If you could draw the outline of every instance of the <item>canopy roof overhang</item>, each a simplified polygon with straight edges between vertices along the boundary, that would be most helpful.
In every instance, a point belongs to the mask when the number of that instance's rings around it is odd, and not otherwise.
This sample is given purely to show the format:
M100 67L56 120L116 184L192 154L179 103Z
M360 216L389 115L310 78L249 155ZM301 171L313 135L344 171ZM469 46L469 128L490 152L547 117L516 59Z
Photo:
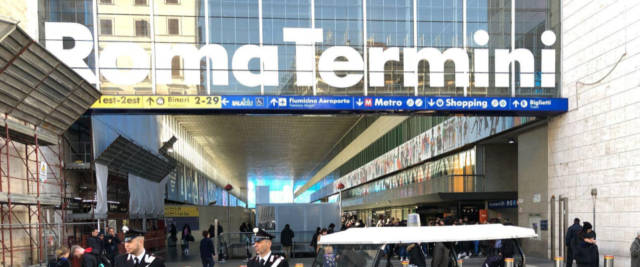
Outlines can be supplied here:
M34 132L30 133L24 129L17 129L10 127L11 132L18 136L33 134L42 129L49 131L54 135L60 135L82 115L100 96L100 92L69 67L34 40L19 27L16 22L5 18L0 18L0 114L28 123ZM45 144L51 142L50 138L42 138Z
M130 173L155 182L161 182L175 167L175 161L166 159L147 150L141 146L119 135L95 161L103 164L109 168L109 173L113 172L125 177Z

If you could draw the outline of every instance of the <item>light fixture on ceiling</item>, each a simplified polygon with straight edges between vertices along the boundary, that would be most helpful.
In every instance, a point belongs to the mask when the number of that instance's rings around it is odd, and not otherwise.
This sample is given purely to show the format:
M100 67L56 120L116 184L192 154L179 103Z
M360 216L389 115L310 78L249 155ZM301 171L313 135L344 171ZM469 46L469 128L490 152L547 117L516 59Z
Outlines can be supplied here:
M508 144L515 144L516 143L515 139L511 138L508 140Z

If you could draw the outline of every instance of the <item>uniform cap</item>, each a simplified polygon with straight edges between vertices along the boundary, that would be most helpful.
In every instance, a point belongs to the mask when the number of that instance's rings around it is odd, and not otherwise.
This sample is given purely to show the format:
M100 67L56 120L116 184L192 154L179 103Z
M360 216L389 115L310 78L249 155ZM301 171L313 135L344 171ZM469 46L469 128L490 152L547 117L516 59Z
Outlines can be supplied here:
M264 240L271 240L275 237L262 229L258 228L254 228L253 230L254 234L253 241L256 242Z

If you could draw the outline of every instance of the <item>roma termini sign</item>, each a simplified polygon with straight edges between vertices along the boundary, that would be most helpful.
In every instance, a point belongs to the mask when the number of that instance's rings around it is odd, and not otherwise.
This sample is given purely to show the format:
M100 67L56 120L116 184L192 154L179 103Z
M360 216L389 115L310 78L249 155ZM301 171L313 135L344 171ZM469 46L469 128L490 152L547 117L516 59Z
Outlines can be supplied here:
M431 87L444 87L445 62L452 61L455 67L455 87L467 87L470 83L469 75L473 69L475 87L489 87L490 63L494 64L495 82L494 87L510 87L509 71L511 62L517 62L520 67L520 76L519 87L534 88L535 62L533 53L527 49L494 49L495 62L489 62L489 49L483 48L470 49L456 48L449 48L443 51L436 48L392 47L385 48L373 47L367 49L368 63L367 67L360 52L350 46L334 46L323 51L317 62L317 72L325 83L335 88L345 88L354 86L363 80L365 68L368 72L368 85L374 87L385 86L384 67L387 62L398 61L403 54L404 87L415 87L418 83L418 64L423 60L429 63L429 79ZM224 47L218 44L209 44L198 47L193 44L178 44L154 43L155 57L156 81L159 85L172 83L171 62L175 56L182 56L184 64L184 84L196 85L201 84L200 63L204 57L212 59L210 71L213 85L229 85L230 69L236 80L244 86L279 86L278 46L241 45L231 57ZM92 83L96 83L96 76L84 60L94 51L94 38L88 27L75 23L47 22L45 26L46 46L50 51ZM114 84L129 85L141 82L148 77L151 66L150 54L140 44L131 42L103 42L104 47L97 57L101 75ZM315 81L315 62L316 57L313 45L323 43L323 30L319 28L283 28L283 41L294 43L296 48L295 65L296 79L295 86L313 86ZM541 80L539 87L555 87L555 66L556 50L549 48L541 50ZM487 46L490 37L485 30L475 32L473 39L478 46ZM542 43L549 47L555 43L556 38L554 32L546 31L541 36ZM117 61L123 57L128 57L132 63L131 67L124 69L118 68ZM249 62L257 58L261 63L261 71L255 72L250 70ZM66 49L63 45L63 38L70 38L76 41L72 48ZM473 68L470 67L470 53L473 57ZM335 72L349 73L339 75Z

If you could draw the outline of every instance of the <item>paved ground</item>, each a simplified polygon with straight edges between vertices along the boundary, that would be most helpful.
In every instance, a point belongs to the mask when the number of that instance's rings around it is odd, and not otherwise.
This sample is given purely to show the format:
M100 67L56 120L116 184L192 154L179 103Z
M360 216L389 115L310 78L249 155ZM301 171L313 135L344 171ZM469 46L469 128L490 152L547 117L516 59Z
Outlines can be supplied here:
M166 260L166 267L198 267L202 266L199 256L198 246L191 245L190 256L181 255L180 251L170 248L164 256ZM527 257L527 267L553 267L554 265L552 261L545 259ZM289 260L289 266L294 267L298 264L301 264L305 267L311 267L313 260L312 258L296 258ZM215 267L238 267L247 264L242 260L237 260L230 260L224 263L216 263ZM485 258L472 258L464 260L463 267L472 266L478 267L482 266ZM394 267L402 266L398 260L392 263Z

